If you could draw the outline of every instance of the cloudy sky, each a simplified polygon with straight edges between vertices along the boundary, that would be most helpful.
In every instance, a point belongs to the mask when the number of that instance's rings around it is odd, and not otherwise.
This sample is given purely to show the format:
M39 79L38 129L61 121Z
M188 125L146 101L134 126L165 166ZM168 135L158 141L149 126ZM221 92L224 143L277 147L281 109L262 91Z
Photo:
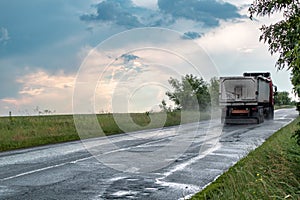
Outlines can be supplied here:
M274 81L280 91L291 91L292 87L290 83L289 72L285 71L277 71L274 65L277 57L269 54L267 46L257 40L260 34L259 27L263 24L269 24L281 18L279 14L268 18L258 18L252 21L247 17L247 10L252 0L188 0L67 0L61 1L39 0L0 0L0 115L7 115L9 111L17 115L35 114L39 110L50 110L59 113L88 112L137 112L156 109L160 101L165 97L164 92L171 89L166 81L171 77L178 77L190 73L203 76L207 80L213 76L241 75L245 71L271 71Z

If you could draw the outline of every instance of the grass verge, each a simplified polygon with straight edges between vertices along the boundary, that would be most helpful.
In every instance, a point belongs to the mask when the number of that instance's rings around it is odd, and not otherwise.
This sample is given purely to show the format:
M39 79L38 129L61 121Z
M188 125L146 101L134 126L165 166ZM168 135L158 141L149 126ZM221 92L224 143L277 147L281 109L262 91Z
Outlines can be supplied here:
M253 151L249 153L249 155L237 163L215 181L203 190L192 197L191 200L210 199L281 199L300 199L300 146L297 145L295 139L291 137L297 128L297 124L300 120L300 116L297 119L271 136L264 144Z
M7 117L0 117L0 151L3 151L16 149L63 142L71 141L80 139L75 127L74 121L72 115L51 115L47 116L29 116ZM190 112L181 120L182 112L171 112L166 115L162 113L132 113L129 118L127 114L101 114L97 115L98 121L105 135L110 135L122 133L125 131L135 131L147 129L164 127L176 125L183 123L195 122L195 119L205 120L211 117L206 113L201 113L199 118L199 112ZM100 135L92 131L94 134L83 136L86 138L96 137ZM116 116L120 121L116 122L115 120ZM123 127L117 125L121 123Z
M280 109L293 108L295 108L295 105L275 105L274 108L275 110Z

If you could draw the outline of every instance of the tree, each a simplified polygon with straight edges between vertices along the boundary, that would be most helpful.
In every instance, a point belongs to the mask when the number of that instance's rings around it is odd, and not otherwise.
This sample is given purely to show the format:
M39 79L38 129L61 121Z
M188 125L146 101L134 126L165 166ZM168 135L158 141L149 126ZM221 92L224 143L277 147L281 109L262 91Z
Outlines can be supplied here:
M218 107L219 105L219 79L217 77L213 77L210 81L209 87L209 91L211 99L211 106L214 107Z
M181 82L178 80L171 77L168 81L170 85L174 88L174 92L166 92L166 94L169 98L176 105L176 109L185 110L195 110L197 109L202 111L207 109L210 105L210 96L207 83L201 78L199 78L191 74L189 75L185 75L185 76L181 78Z
M281 92L277 92L276 96L275 94L275 98L274 100L276 105L291 105L292 103L290 96L289 98L289 93L285 91Z
M291 80L294 87L294 91L300 98L300 5L300 0L254 0L249 9L250 15L250 19L253 19L253 15L261 16L270 15L276 12L282 12L284 19L276 23L269 26L262 25L261 29L263 33L260 37L260 41L264 41L264 42L269 44L269 50L272 54L279 53L279 57L276 64L279 70L286 68L292 71L292 76Z
M161 104L158 106L160 107L162 111L169 112L173 111L172 110L171 107L168 107L166 101L164 100L162 100Z

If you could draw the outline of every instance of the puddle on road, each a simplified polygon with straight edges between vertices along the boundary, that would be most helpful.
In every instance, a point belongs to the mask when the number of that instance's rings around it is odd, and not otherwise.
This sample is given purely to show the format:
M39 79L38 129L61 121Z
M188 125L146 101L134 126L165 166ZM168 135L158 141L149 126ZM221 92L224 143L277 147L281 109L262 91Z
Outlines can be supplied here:
M155 193L163 188L162 186L155 183L153 179L150 179L144 176L139 176L123 177L119 176L121 177L116 177L109 180L113 181L110 185L105 191L103 195L104 200L105 199L133 199L146 198L146 197L151 195L151 193Z

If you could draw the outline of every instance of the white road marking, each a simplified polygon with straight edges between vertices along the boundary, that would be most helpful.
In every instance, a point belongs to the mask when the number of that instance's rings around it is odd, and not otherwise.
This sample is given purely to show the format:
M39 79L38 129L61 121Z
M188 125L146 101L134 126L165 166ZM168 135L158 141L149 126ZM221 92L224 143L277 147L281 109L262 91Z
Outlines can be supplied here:
M95 156L92 156L84 158L69 162L61 163L62 164L53 165L46 167L30 171L22 173L12 176L1 179L0 180L0 181L4 181L16 178L27 175L43 171L50 169L51 169L63 166L69 164L74 164L80 161L83 161L94 157Z

